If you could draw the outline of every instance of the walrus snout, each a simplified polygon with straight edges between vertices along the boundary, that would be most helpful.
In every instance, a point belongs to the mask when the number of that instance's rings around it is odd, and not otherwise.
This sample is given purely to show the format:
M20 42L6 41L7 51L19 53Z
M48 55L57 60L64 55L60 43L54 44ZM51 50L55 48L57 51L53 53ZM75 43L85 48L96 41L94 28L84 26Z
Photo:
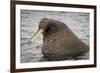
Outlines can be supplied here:
M48 26L49 19L48 18L45 18L41 19L41 20L39 24L39 29L45 30Z

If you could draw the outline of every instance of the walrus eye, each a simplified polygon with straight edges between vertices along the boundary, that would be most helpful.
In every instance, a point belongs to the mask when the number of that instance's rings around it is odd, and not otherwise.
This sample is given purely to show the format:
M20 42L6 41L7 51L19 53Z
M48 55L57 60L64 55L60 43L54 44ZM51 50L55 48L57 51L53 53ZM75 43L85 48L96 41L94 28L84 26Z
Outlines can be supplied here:
M45 32L49 32L50 31L50 27L47 27L45 30Z
M57 32L58 29L56 25L52 24L48 24L50 25L46 27L45 31L46 33L49 32Z

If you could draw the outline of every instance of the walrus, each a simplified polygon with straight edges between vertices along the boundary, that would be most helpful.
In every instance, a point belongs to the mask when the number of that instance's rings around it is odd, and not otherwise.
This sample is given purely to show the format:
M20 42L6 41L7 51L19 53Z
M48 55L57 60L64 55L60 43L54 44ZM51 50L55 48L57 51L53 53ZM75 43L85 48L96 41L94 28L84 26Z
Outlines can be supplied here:
M89 47L76 36L70 29L67 25L64 25L66 24L60 21L48 18L45 18L41 19L41 20L39 24L39 27L36 33L33 34L30 39L28 40L32 42L32 40L36 39L36 38L41 32L43 35L43 39L42 52L45 58L46 58L51 61L52 59L52 61L65 60L69 58L77 59L78 56L82 56L83 55L89 51Z

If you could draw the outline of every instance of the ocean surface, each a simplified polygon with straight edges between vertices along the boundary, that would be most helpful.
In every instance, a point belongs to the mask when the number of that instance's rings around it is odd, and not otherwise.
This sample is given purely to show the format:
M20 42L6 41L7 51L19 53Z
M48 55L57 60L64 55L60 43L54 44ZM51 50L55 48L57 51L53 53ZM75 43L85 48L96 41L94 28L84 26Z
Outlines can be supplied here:
M20 46L21 46L20 50L21 56L20 54L21 60L20 58L21 63L36 62L48 61L45 59L44 59L41 51L41 47L43 43L43 39L42 41L43 37L42 34L38 37L37 38L34 42L30 43L27 41L29 37L30 39L32 32L34 32L38 29L39 23L42 18L50 18L58 20L63 22L78 36L83 42L89 46L89 27L90 15L89 13L71 12L65 12L49 11L44 11L28 10L24 10L22 9L20 13L20 20L21 18L20 23L21 23L20 26L21 24L20 33L21 31L20 37L21 41ZM81 59L88 59L89 57L89 53L87 53L86 56L81 57Z

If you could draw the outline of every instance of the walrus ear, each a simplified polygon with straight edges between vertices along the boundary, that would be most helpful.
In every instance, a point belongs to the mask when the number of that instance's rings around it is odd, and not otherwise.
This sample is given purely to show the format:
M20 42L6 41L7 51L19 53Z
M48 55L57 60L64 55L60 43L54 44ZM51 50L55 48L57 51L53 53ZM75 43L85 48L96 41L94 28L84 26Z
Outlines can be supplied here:
M43 30L42 29L38 29L35 33L32 33L32 36L27 40L30 42L34 41L39 35L39 34L43 32Z

